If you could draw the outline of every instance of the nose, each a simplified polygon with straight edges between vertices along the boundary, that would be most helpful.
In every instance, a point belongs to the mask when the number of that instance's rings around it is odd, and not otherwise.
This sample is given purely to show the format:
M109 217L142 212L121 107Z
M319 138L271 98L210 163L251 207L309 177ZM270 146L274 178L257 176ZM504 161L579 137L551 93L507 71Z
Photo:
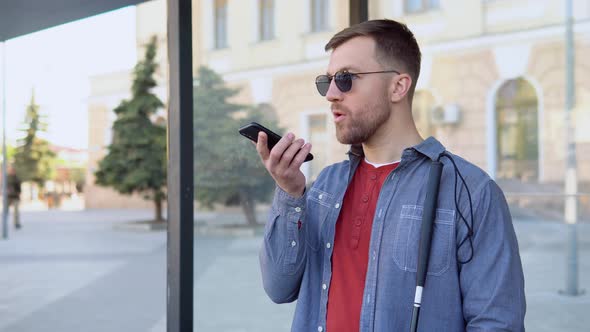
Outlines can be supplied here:
M334 78L330 83L329 88L325 96L327 100L331 102L340 101L342 100L343 94L338 88L336 85Z

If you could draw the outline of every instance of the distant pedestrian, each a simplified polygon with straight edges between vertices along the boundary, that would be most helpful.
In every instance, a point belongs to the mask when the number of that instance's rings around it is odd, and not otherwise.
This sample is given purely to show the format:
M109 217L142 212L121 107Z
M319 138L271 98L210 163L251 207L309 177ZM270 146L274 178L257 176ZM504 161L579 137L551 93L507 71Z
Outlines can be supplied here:
M8 207L10 210L10 206L13 206L13 216L14 224L16 229L21 229L22 225L20 221L19 207L21 190L21 181L17 175L14 167L9 165L7 175L7 191Z

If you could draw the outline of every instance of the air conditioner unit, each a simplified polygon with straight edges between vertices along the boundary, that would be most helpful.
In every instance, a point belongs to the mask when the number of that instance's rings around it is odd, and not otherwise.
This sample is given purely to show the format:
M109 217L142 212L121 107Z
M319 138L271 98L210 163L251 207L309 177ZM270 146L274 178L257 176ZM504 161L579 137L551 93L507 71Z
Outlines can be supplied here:
M460 107L456 104L449 104L445 105L435 106L431 111L431 120L433 124L446 125L454 125L459 123L460 119Z

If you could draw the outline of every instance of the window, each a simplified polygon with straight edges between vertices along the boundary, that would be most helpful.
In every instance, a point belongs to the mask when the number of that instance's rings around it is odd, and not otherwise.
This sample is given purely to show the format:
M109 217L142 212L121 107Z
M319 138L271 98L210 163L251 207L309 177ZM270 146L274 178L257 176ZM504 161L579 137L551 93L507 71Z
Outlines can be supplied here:
M440 7L440 0L405 0L405 12L408 13L414 13L423 12L435 9L439 9Z
M259 40L270 40L274 38L274 0L260 0L259 33Z
M220 49L228 47L227 42L227 0L215 0L214 15L214 32L215 34L214 49Z
M317 32L324 31L328 29L328 10L329 0L311 0L311 32Z
M522 78L506 81L499 89L496 96L496 113L497 175L499 179L518 179L523 182L534 182L538 180L539 159L538 99L535 89L529 82Z

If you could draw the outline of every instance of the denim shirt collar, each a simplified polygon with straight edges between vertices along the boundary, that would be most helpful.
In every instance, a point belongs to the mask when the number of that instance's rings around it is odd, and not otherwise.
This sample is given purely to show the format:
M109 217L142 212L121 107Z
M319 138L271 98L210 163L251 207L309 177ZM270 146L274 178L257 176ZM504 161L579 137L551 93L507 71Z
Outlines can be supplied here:
M438 159L439 155L447 149L437 140L434 137L430 136L419 144L411 148L426 156L434 161Z
M418 152L432 160L437 160L440 154L446 150L446 149L438 140L431 136L414 146L404 149L402 156L402 161L415 157ZM364 156L364 152L361 144L355 144L350 147L348 152L349 158L351 162L359 160Z

